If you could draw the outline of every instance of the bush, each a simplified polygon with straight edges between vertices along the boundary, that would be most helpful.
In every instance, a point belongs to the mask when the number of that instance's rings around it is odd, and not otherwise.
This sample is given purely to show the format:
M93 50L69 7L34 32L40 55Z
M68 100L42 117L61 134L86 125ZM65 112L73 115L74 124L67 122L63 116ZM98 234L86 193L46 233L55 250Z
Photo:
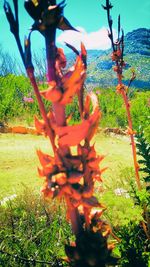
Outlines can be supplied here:
M150 141L150 127L149 123L150 119L150 91L145 91L147 92L136 92L133 97L131 103L131 114L133 121L133 126L138 132L139 126L140 124L143 129L144 129L145 133L145 135L148 141Z
M29 124L33 124L33 120L34 114L39 114L39 110L38 105L31 87L29 80L24 76L17 76L10 74L4 77L0 77L0 85L1 89L0 94L0 121L5 122L14 120L14 118L20 119ZM100 122L100 127L120 127L125 129L127 125L127 121L125 109L122 99L121 95L117 95L115 88L106 89L96 88L94 90L98 97L99 105L101 109L102 113L102 118ZM149 124L150 112L150 91L144 92L136 92L131 94L131 113L133 120L133 127L136 131L140 124L145 130L145 134L148 140L150 140L150 128ZM74 97L73 102L66 107L66 116L73 114L70 122L71 124L80 122L80 117L77 97ZM35 101L32 103L26 103L22 100L24 96L28 97L30 94ZM48 87L44 84L39 86L41 90L42 90ZM44 101L47 109L49 104L48 101Z
M33 117L34 114L38 112L37 100L32 103L25 103L23 99L23 97L27 97L31 95L34 101L34 98L30 83L26 77L24 76L16 76L12 74L11 74L4 77L0 77L0 89L1 87L0 94L0 103L1 101L0 110L0 120L4 122L6 122L15 118L27 118L28 116Z
M150 253L148 252L150 248L148 244L148 240L145 239L145 234L141 225L136 223L132 221L128 224L125 226L119 228L121 229L117 229L117 236L121 238L121 242L118 245L121 255L120 265L118 266L125 267L149 267L150 259Z
M27 262L22 260L20 264L21 258L37 260L50 262L50 266L63 266L57 262L61 262L60 258L65 255L64 250L64 244L71 235L70 225L66 223L65 216L64 207L60 207L57 201L51 203L47 203L38 195L28 188L27 187L22 195L18 196L13 200L8 200L0 206L0 250L7 253L0 253L0 266L33 266L31 261L27 265Z

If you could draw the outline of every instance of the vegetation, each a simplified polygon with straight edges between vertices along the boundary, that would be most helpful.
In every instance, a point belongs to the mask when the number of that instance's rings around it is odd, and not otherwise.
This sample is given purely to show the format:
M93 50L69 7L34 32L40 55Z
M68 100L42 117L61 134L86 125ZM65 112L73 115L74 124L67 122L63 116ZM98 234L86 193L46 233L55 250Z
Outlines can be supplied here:
M27 78L23 76L16 76L11 74L4 77L0 77L1 90L0 97L1 104L0 107L0 122L14 124L19 122L24 125L26 124L33 127L33 122L34 114L39 112L38 106L31 88L31 86ZM117 95L114 88L105 89L97 88L93 90L97 93L99 104L103 113L102 119L100 123L100 127L120 127L125 130L127 122L125 112L125 108L122 101L121 96ZM130 93L131 111L133 122L134 129L138 130L140 124L145 130L145 134L148 140L150 140L150 130L149 126L150 110L150 91L140 92L134 91ZM67 115L72 114L71 123L76 123L80 120L80 116L77 103L76 97L71 104L67 106L66 113ZM24 101L24 97L29 97L31 96L35 102L29 103ZM44 83L40 85L41 90L46 88ZM45 102L47 105L48 107L48 102Z
M42 198L29 187L24 187L24 191L12 200L6 199L1 203L0 208L0 265L8 267L23 266L62 266L61 257L64 256L64 244L69 239L71 240L71 226L66 222L64 208L63 204L59 205L56 202L50 203L45 202Z
M63 244L74 239L71 233L71 225L66 222L65 217L65 208L63 203L56 202L45 202L38 193L39 190L36 184L36 191L32 189L33 187L30 182L30 188L28 182L32 180L28 178L27 184L21 187L17 195L13 194L9 198L7 189L5 189L8 197L3 198L0 207L0 242L1 240L0 250L4 252L0 254L0 262L6 266L22 266L31 265L39 266L44 263L48 266L66 266L62 258L65 254ZM149 254L146 250L148 244L145 240L145 234L139 224L142 219L142 208L134 202L134 194L130 195L130 183L135 181L133 179L134 174L129 167L118 170L118 178L112 174L112 181L108 175L104 180L104 187L96 187L96 194L102 203L105 203L108 207L103 216L112 226L113 231L122 241L117 244L114 254L122 259L119 266L147 266ZM102 144L102 139L105 146L109 138L108 147L109 152L111 155L110 146L110 142L113 146L112 153L116 150L113 143L116 142L115 146L118 147L125 152L125 147L120 147L123 141L112 138L101 136L97 138L97 145ZM42 137L18 136L17 134L16 139L22 143L22 139L26 140L24 144L27 149L27 139L30 147L33 140L39 144L39 138L42 142ZM108 164L113 166L114 170L111 168L111 173L116 173L116 166L112 165L117 161L117 152L111 160ZM33 160L33 166L28 166L27 162L22 169L26 169L30 170L30 178L35 164ZM14 136L5 136L1 138L14 140ZM31 149L26 151L29 157L33 157ZM122 163L118 163L119 169ZM11 156L14 161L16 157ZM17 162L18 165L22 163L20 158L20 163ZM106 151L106 146L102 149ZM16 181L18 184L18 179L16 176ZM44 144L45 150L47 145ZM27 175L24 176L27 180ZM124 145L127 146L126 141ZM125 159L121 161L124 163ZM3 182L6 181L4 177ZM130 163L132 161L128 159Z
M65 5L65 1L60 2L57 6L56 0L42 2L29 0L25 2L25 8L34 21L29 34L25 41L25 52L22 46L19 32L18 1L13 1L14 8L13 12L9 3L5 0L4 5L5 14L10 25L10 29L16 41L24 67L29 78L38 103L38 108L27 80L24 76L9 75L6 70L1 80L2 89L1 125L14 117L17 108L17 118L29 120L30 116L36 113L34 120L37 132L49 139L51 146L51 151L42 151L38 148L37 153L41 166L38 170L39 175L45 181L41 190L42 196L33 192L32 188L24 185L25 191L3 198L0 203L1 223L0 240L0 258L2 265L11 266L22 265L26 266L44 264L52 266L89 267L104 267L118 264L122 267L128 266L137 267L148 267L150 258L149 248L150 230L149 182L150 168L149 126L147 123L149 115L149 92L137 92L130 91L130 86L135 78L135 70L130 68L130 64L124 62L124 34L120 22L120 14L118 18L118 38L114 41L113 30L113 21L110 14L112 6L109 0L102 6L106 10L109 28L108 33L112 47L112 53L113 69L116 74L115 82L117 82L116 90L118 94L117 99L113 90L103 90L99 88L95 89L96 94L84 90L87 66L87 52L82 42L80 52L71 45L65 44L76 53L76 60L72 69L64 70L66 66L66 58L61 48L57 48L55 42L56 29L69 30L75 30L64 16L63 12ZM98 127L101 116L100 105L104 114L103 127L105 123L122 127L130 137L134 170L135 174L130 170L126 168L127 158L123 162L123 176L127 175L127 179L123 181L123 187L115 188L117 181L117 174L116 165L111 171L115 182L101 186L103 172L108 168L100 162L105 158L102 154L98 155L95 144L91 141ZM45 38L47 70L47 82L38 80L32 61L31 44L31 34L36 29ZM140 73L144 75L143 69L145 60L149 55L147 43L144 45L139 37L137 49L132 50L134 44L134 33L126 35L126 42L132 40L132 47L128 46L128 53L133 56L134 52L139 53L139 61L142 66ZM107 74L111 74L112 63L107 64L107 52L103 63L99 62L97 66L106 70ZM141 130L137 136L137 147L140 158L137 157L135 138L135 131L140 123L144 128L146 135ZM2 155L3 167L5 171L5 154L9 152L4 150ZM49 200L56 198L61 201L61 207L55 199L54 205L49 203ZM19 158L15 156L17 160L9 163L18 168ZM101 84L104 85L107 77L101 73ZM26 178L32 165L30 158L28 172L21 175ZM7 80L4 78L10 79L10 83L13 89L9 92ZM107 212L103 200L109 203ZM99 73L93 64L97 77ZM9 148L10 152L10 161L13 150ZM19 84L18 89L16 84L19 77ZM143 53L140 49L140 43L142 44ZM62 243L56 250L58 243ZM65 219L65 213L69 224ZM66 254L67 258L61 258ZM121 178L118 185L122 183ZM130 69L132 74L130 79ZM41 71L40 76L44 76ZM144 80L146 86L148 82ZM107 149L105 144L105 154ZM121 156L119 151L119 161Z

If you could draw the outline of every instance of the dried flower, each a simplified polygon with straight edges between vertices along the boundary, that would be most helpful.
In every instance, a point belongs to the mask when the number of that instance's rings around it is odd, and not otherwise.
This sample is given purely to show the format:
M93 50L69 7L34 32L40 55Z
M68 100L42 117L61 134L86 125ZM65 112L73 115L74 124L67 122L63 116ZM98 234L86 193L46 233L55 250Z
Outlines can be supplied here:
M56 27L62 30L76 30L76 29L72 27L68 20L63 16L63 10L65 6L65 2L64 0L57 5L52 3L48 0L40 1L26 0L24 4L25 7L30 16L34 19L35 23L32 26L32 30L38 30L42 33L48 28L52 26Z

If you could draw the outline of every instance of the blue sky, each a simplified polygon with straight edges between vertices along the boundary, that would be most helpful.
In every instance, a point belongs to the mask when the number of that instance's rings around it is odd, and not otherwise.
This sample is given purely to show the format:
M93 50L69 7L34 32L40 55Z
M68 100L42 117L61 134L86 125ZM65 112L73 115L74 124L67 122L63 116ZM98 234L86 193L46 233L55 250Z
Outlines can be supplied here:
M102 9L101 4L105 4L105 0L66 0L67 6L65 7L64 14L66 18L70 21L73 26L79 29L81 33L72 32L70 31L62 32L58 30L57 33L57 45L63 47L63 41L67 41L74 45L78 48L81 40L86 44L87 49L105 49L109 47L109 41L107 37L107 27L106 12ZM150 28L150 0L144 0L141 1L137 0L112 0L111 2L114 6L112 11L112 15L114 22L114 32L117 26L117 23L116 25L118 13L121 15L122 26L126 34L128 32L138 28L143 27ZM0 3L0 44L8 51L12 54L18 55L16 45L13 37L9 30L9 27L4 14L3 9L3 1L1 0ZM32 20L26 12L23 5L24 1L23 0L19 0L19 5L20 13L19 11L20 21L20 31L22 43L24 39L24 36L28 34L29 29L33 22ZM33 49L39 50L44 47L44 41L42 36L37 32L35 32L32 38ZM12 3L12 0L9 0L9 3Z

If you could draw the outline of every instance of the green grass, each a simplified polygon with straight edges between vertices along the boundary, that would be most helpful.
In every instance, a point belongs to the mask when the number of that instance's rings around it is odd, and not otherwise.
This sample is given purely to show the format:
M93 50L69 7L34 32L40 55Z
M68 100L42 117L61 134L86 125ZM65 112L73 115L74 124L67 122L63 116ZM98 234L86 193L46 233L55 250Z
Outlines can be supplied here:
M38 160L35 149L39 148L44 152L52 154L52 149L47 139L41 136L13 134L0 134L0 200L9 195L18 194L12 201L7 201L0 206L0 238L0 247L5 253L1 254L0 259L2 266L10 266L14 267L26 265L19 261L19 257L23 257L29 259L41 260L51 262L50 266L59 266L54 262L59 260L65 255L64 248L65 243L73 240L70 223L66 222L65 206L63 201L60 203L57 199L52 201L46 201L40 197L39 190L44 180L38 177L37 172ZM105 204L107 209L104 213L102 218L113 226L113 231L117 236L118 231L118 227L126 227L132 220L137 226L142 218L142 210L138 205L134 205L132 197L128 198L124 195L118 196L112 191L119 186L130 190L129 179L134 177L133 171L131 150L129 138L124 136L107 136L99 132L91 143L94 143L98 154L105 154L106 156L101 166L109 166L103 177L103 186L105 190L101 191L101 186L97 185L95 193L101 203ZM121 255L117 246L116 246L117 255ZM13 255L19 255L15 262Z
M52 150L48 140L41 136L28 135L12 134L1 134L0 137L0 199L7 196L20 192L23 189L23 185L27 185L34 189L39 190L43 182L43 179L39 178L37 172L37 166L40 166L36 153L36 149L40 148L43 152L52 153ZM131 169L132 165L132 160L131 149L129 141L126 137L113 137L104 135L99 133L94 140L98 154L102 154L106 155L106 156L101 165L102 167L107 165L108 169L103 175L104 186L114 188L121 185L121 183L125 183L124 174L125 176L125 170Z

